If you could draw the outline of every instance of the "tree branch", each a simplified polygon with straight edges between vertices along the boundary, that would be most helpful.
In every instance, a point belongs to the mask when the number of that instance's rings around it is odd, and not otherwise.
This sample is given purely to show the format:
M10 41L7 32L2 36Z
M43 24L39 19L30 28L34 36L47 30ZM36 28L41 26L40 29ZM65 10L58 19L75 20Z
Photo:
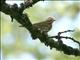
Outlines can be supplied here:
M66 37L60 36L61 33L56 36L51 37L47 37L49 36L47 35L43 32L42 32L39 30L37 29L39 28L33 27L32 23L31 23L29 18L28 15L22 13L24 9L27 8L31 7L31 6L39 1L42 1L40 0L33 0L33 3L29 3L28 5L23 3L22 3L20 7L17 6L17 4L11 5L10 5L6 3L5 4L5 0L1 0L1 6L0 11L6 14L11 16L12 20L14 17L18 23L19 23L24 27L30 31L28 32L30 32L33 39L39 38L39 40L47 46L49 46L52 50L52 48L56 48L57 50L62 51L66 54L71 55L80 56L80 51L77 49L75 49L71 47L64 44L63 43L61 40L61 38L71 39L75 41L75 40L69 37ZM58 40L59 42L53 40L53 38L59 39ZM27 7L25 7L25 6L26 6ZM76 40L76 42L77 42L77 41Z

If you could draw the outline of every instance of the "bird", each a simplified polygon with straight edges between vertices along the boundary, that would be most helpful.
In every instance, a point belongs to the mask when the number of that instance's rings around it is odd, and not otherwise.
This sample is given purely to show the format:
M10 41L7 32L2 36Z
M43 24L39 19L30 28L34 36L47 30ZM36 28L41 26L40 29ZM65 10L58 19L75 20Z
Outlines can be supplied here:
M29 3L33 3L33 0L24 0L24 3L27 3L25 4Z
M52 23L56 20L52 17L48 17L46 20L38 23L33 24L34 27L38 28L38 30L42 31L40 32L45 32L46 33L50 31L52 27Z

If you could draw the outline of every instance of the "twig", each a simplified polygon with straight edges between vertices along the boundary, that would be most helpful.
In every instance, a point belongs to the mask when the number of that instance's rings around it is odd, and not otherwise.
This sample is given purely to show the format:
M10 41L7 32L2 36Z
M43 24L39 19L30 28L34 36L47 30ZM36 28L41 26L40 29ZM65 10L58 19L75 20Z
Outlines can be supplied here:
M68 31L59 32L58 35L49 37L50 38L63 39L61 38L70 39L79 44L80 44L80 42L76 41L75 39L71 37L67 37L66 35L66 37L62 36L59 36L63 33L72 32L75 30L66 30Z

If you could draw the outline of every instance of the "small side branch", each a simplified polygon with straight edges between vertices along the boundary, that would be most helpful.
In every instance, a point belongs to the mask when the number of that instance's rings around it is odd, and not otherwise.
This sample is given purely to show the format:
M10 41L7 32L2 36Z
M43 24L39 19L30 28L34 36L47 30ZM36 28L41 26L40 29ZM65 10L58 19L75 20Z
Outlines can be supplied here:
M80 42L76 41L75 39L71 37L67 37L66 35L66 37L62 36L60 36L62 33L71 32L75 31L73 30L66 30L68 31L59 32L58 35L49 37L50 38L56 38L58 40L59 46L60 48L61 46L60 50L61 50L65 53L69 55L71 55L69 54L75 55L79 54L80 56L80 50L79 49L75 49L71 47L64 44L61 39L63 38L72 40L73 41L77 43L77 45L78 43L80 48Z
M74 32L74 30L66 30L68 31L59 32L57 36L52 36L48 38L52 38L61 39L63 38L68 39L70 39L75 42L79 44L80 44L80 42L76 41L75 39L71 37L67 37L66 35L66 37L62 36L59 36L63 33L72 32Z

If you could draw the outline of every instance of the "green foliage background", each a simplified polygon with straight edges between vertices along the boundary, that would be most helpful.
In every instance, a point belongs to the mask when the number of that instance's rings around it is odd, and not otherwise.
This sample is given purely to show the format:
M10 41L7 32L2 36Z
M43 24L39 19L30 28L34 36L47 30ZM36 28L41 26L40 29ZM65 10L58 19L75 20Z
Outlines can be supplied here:
M80 57L79 56L77 57L70 55L71 56L67 55L66 55L62 52L58 51L55 49L50 50L50 49L51 48L47 47L38 40L32 40L29 32L23 27L18 27L20 26L19 22L18 24L14 18L14 21L13 22L9 21L11 20L10 16L5 14L1 12L0 11L1 15L0 19L1 21L1 42L2 56L3 60L8 60L7 56L13 55L13 56L21 54L19 53L23 53L25 52L26 54L29 53L33 55L34 57L35 55L35 60L80 60ZM68 13L68 15L72 18L73 22L78 13L80 13L80 3L78 0L77 2L73 1L72 2L70 1L47 1L44 5L44 2L42 2L36 3L33 7L29 7L31 8L25 10L24 13L28 13L29 18L30 18L32 23L36 23L44 20L49 16L53 16L54 14L54 17L56 12L56 18L57 16L58 20L66 14ZM76 27L75 29L77 30L71 35L75 38L79 41L80 41L80 27ZM25 60L27 60L26 58Z

